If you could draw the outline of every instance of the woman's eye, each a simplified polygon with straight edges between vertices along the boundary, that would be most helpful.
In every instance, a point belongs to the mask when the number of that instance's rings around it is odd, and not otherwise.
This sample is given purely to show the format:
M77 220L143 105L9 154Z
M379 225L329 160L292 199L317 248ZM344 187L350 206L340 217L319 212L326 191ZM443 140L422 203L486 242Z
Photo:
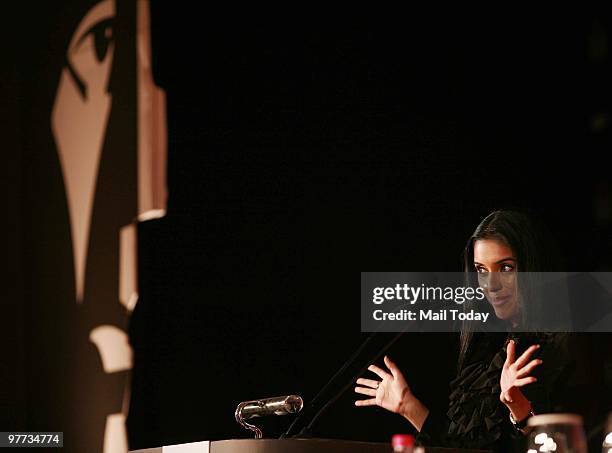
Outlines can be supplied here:
M514 268L513 266L508 264L504 264L503 266L502 264L500 271L503 272L509 272L514 270Z
M477 267L476 270L476 272L481 273L485 273L487 272L485 268L481 267Z

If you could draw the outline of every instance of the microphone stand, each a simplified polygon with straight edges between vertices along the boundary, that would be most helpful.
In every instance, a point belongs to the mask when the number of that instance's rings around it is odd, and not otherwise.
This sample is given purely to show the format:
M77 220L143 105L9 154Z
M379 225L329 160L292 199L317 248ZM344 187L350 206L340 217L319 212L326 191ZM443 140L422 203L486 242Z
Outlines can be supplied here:
M332 383L353 363L371 341L378 332L372 332L360 346L341 367L320 390L309 404L307 410L302 411L294 420L287 430L279 437L282 439L290 436L291 432L298 422L304 418L307 414L311 413L319 400L326 391L330 388Z
M323 415L331 405L337 401L349 388L353 386L357 378L359 378L368 368L371 362L375 362L403 335L404 331L398 333L380 350L374 358L365 365L353 376L351 380L346 383L336 395L335 395L319 409L307 426L300 431L299 436L312 437L312 427L322 414Z
M313 425L324 412L348 389L352 386L358 377L365 373L370 364L380 358L408 329L409 323L405 329L398 333L378 351L375 357L367 362L340 390L315 413L312 419L307 426L303 428L298 434L291 437L311 437L310 431ZM280 439L290 437L291 433L298 422L311 414L320 398L331 385L358 357L379 331L370 334L362 344L351 356L316 395L308 406L307 410L302 411L289 427L286 432L281 435Z

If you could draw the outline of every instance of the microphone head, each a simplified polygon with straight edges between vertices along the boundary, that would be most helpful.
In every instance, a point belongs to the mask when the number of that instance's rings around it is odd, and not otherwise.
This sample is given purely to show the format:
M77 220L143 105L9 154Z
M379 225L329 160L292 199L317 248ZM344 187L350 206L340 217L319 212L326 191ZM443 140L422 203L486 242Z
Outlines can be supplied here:
M247 420L251 418L272 415L284 415L299 412L303 407L303 401L301 397L297 395L289 395L243 402L239 404L240 413L242 420Z

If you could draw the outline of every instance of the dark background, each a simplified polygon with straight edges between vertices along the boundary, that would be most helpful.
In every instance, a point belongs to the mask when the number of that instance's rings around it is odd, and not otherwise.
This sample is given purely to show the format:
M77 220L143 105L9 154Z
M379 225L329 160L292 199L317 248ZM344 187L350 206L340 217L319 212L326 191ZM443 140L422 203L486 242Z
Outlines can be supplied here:
M610 264L610 203L606 170L602 168L609 139L609 58L592 56L606 42L609 25L589 16L572 18L572 27L538 20L516 23L497 21L470 26L436 18L373 25L219 24L216 18L188 18L170 5L153 3L153 44L156 81L168 94L170 210L166 219L141 225L142 299L132 319L132 337L137 353L130 424L135 444L139 432L166 440L239 437L241 432L228 416L240 400L298 392L308 401L359 344L358 283L360 270L460 270L462 245L478 223L492 208L511 206L530 209L544 218L565 252L570 270L601 270ZM407 335L389 351L405 371L414 391L434 408L444 408L448 380L454 370L456 338L450 335ZM319 421L315 435L385 441L393 433L408 431L407 423L378 409L355 409L351 390ZM280 434L291 420L261 420L269 436ZM603 124L596 130L590 125L603 113ZM369 360L365 352L356 368Z
M298 392L307 403L366 336L359 332L359 272L364 271L459 271L463 244L480 220L494 208L512 206L530 209L545 220L564 252L568 270L610 270L612 263L612 207L608 161L611 115L609 36L612 24L597 13L464 21L422 17L357 25L353 23L241 22L154 0L152 7L154 79L167 92L169 137L167 217L139 225L140 299L129 326L135 356L128 427L131 448L200 440L250 436L233 421L233 411L238 401ZM30 118L23 94L35 80L21 76L28 68L16 62L3 72L2 124L7 142L8 215L6 224L13 230L6 244L17 290L5 302L16 322L7 321L7 346L20 364L28 343L19 288L20 220L28 207L18 202L25 164L18 158L30 139L20 132L14 112ZM415 393L434 409L442 410L456 359L455 335L406 335L389 351L406 375ZM408 431L408 424L379 409L353 407L354 395L350 390L322 417L314 432L317 436L386 441L392 433ZM13 416L6 422L11 429L26 429L37 408L22 383L23 367L16 366L1 389ZM42 12L36 20L42 26L33 34L43 44L63 17ZM267 436L278 436L291 422L290 416L260 420ZM389 337L381 335L355 366L363 365ZM37 55L59 51L42 47Z

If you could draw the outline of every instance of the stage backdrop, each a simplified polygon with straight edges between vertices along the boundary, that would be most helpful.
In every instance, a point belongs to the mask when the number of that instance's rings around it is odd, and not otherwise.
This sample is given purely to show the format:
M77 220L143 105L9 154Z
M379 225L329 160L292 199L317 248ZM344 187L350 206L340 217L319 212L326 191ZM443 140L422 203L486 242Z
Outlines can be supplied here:
M27 145L25 186L26 190L26 261L31 264L26 279L27 392L28 396L27 430L63 431L66 450L117 453L128 449L125 424L129 400L129 379L133 356L126 331L128 316L138 302L137 222L164 216L166 208L165 164L166 158L165 100L163 93L154 86L151 75L150 22L149 1L122 2L107 0L96 2L79 1L43 6L34 46L25 54L31 59L26 83L29 98L25 108Z

